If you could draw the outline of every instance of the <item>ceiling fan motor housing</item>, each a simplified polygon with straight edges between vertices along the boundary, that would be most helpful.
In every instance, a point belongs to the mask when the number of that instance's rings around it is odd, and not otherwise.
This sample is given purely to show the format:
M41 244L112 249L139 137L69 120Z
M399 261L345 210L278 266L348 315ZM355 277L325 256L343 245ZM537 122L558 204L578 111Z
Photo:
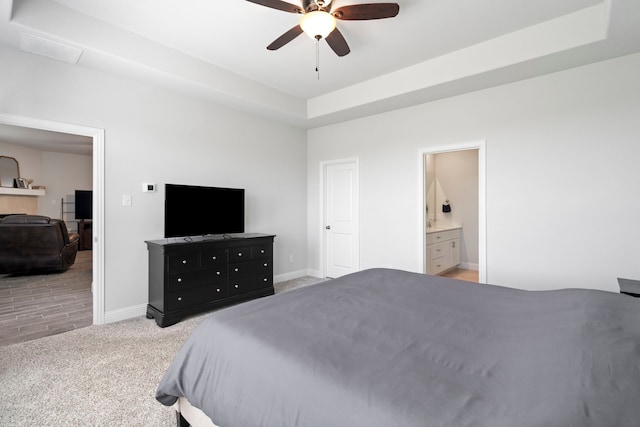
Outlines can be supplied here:
M328 12L331 7L331 0L303 0L302 2L305 13L313 11L322 10Z

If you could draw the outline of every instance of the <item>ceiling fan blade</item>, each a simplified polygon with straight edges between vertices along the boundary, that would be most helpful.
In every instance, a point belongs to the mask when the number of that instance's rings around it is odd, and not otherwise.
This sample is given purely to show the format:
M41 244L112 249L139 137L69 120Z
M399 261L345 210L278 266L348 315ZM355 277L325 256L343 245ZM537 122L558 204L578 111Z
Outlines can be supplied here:
M247 1L267 7L292 13L304 13L304 11L299 7L290 3L284 1L278 0L247 0Z
M327 42L331 48L337 55L341 57L346 55L350 53L350 49L346 41L340 31L336 27L326 38Z
M267 48L269 50L276 50L280 48L294 39L298 36L303 33L302 28L298 25L286 32L271 43Z
M379 19L395 17L399 12L399 5L395 3L370 3L368 4L360 4L344 6L337 9L331 13L335 18L343 20L364 20Z

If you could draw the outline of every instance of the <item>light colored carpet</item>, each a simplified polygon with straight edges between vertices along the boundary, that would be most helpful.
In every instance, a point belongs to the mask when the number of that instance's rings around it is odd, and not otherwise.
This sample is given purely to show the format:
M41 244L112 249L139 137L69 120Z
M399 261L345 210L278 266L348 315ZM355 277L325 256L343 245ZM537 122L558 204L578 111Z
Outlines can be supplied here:
M154 321L142 317L100 326L91 326L31 341L0 347L0 426L155 426L175 426L175 412L155 400L155 390L161 378L174 356L191 332L207 314L189 318L170 327L159 328ZM319 282L318 278L305 277L274 285L278 293Z

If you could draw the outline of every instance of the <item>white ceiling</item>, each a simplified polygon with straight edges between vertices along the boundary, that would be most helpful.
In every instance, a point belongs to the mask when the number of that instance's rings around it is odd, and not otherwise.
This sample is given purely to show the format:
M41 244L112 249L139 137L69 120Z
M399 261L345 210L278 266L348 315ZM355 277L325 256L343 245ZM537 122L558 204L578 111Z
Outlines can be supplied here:
M84 51L76 66L92 67L146 81L305 128L328 124L472 91L640 51L640 0L397 0L401 10L396 18L367 21L338 21L338 27L351 47L351 54L338 58L323 40L320 45L320 79L315 72L315 41L303 34L277 51L268 51L265 46L298 23L300 15L268 8L243 0L4 0L0 4L0 43L18 49L23 35L34 35ZM350 0L333 0L333 8L362 2Z
M15 145L19 145L36 150L40 150L73 154L88 155L92 155L92 146L93 140L89 137L58 132L4 124L0 124L0 142Z

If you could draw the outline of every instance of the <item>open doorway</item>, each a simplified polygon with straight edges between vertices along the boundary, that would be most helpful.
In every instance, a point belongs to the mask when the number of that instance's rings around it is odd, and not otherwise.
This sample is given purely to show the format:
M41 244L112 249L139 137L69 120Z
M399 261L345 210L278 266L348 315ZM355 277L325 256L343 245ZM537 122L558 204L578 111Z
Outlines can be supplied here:
M422 272L429 274L434 274L486 283L486 226L485 203L486 196L485 161L485 146L484 141L474 143L420 150L421 185L420 200L421 213L420 217L420 250L422 254Z
M93 166L92 170L93 212L93 224L92 235L93 243L91 261L91 276L93 325L103 324L105 316L104 307L104 239L102 238L104 229L104 130L65 123L0 113L0 126L6 125L83 136L91 138L92 144L92 160Z

